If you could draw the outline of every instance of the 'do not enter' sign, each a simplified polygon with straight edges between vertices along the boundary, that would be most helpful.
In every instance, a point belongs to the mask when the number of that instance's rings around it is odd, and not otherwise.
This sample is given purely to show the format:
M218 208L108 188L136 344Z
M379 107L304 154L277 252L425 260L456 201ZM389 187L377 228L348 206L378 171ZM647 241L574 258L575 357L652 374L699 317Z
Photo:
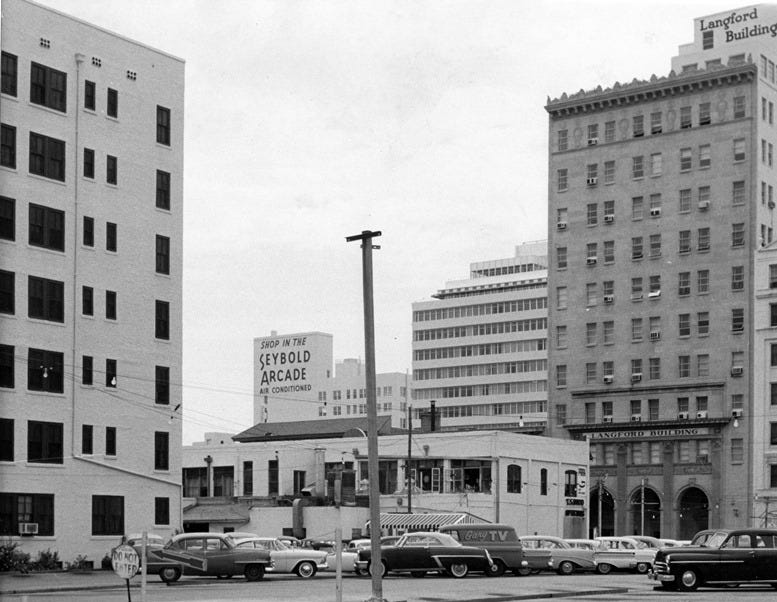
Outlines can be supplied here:
M139 558L137 553L133 547L128 545L120 545L112 551L112 567L117 576L123 579L130 579L138 572L139 566Z

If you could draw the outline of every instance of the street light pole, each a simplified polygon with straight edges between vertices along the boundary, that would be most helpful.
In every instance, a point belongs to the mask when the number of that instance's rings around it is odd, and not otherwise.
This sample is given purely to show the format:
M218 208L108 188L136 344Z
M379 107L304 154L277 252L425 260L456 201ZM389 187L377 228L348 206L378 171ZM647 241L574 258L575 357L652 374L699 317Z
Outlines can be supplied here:
M645 483L646 479L642 477L641 482L641 526L641 530L640 532L641 536L644 536L645 519Z
M376 386L375 364L374 318L373 295L372 253L372 239L381 235L380 231L365 230L360 234L346 237L347 242L361 240L362 253L364 322L368 429L368 468L369 490L370 520L372 596L367 602L383 602L382 587L382 567L380 541L381 533L379 483Z

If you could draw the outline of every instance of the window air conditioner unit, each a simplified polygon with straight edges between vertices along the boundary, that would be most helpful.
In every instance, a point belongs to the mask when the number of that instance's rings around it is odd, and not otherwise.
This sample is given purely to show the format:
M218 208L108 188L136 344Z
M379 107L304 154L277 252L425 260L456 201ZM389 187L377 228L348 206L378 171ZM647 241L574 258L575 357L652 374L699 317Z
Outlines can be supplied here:
M33 523L23 522L19 524L19 535L34 535L38 534L38 523Z
M589 256L591 257L587 257L586 260L587 265L595 265L597 262L597 256Z
M565 230L567 227L567 222L563 221L559 221L561 222L557 222L557 229L560 230Z
M604 222L607 223L613 223L614 221L614 214L605 214L603 217Z
M612 295L604 295L603 297L604 303L609 304L613 303L614 299L614 296Z
M699 419L706 419L708 416L708 412L704 410L701 410L696 412L696 418Z
M612 384L614 379L615 378L611 375L605 375L603 378L603 382L607 384Z
M602 422L607 423L612 423L613 421L613 416L611 415L606 415L602 417Z
M632 382L637 382L641 381L642 377L642 373L632 373L631 378Z
M744 370L742 366L735 366L731 368L731 375L734 376L740 376L743 374L743 370Z
M586 181L587 185L590 186L596 185L598 181L598 178L596 177L588 177Z
M743 415L743 409L739 408L732 410L732 417L737 418L741 418Z
M650 334L650 339L651 341L655 341L660 340L661 335L660 331L651 331Z
M642 419L641 414L632 414L631 417L631 421L634 422L641 422Z
M700 201L698 204L698 209L702 211L706 211L709 207L710 205L710 201L704 200L706 201Z
M632 255L632 259L635 260L639 260L643 258L643 254L641 253L633 253Z
M653 217L660 216L661 212L661 208L656 207L650 209L650 215Z
M588 138L587 143L590 146L597 145L598 143L598 137L591 137L593 138Z
M660 297L661 291L659 290L655 291L653 291L649 292L648 297L649 298L656 298Z
M689 418L689 412L685 411L683 411L678 413L678 419L681 420L688 420Z

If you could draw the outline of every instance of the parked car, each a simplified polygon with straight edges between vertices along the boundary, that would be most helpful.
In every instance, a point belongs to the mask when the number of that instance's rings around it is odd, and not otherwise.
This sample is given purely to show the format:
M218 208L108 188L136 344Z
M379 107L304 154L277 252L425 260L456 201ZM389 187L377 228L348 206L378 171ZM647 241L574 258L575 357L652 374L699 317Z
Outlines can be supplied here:
M721 530L713 533L702 546L681 547L659 550L656 557L653 571L649 574L649 578L659 582L664 589L694 590L701 586L735 585L749 583L769 583L777 590L777 529L742 529L740 530Z
M381 538L381 544L382 546L387 545L395 545L398 540L399 540L401 536L384 536L382 537Z
M133 547L138 555L140 565L142 565L142 533L132 533L123 537L120 545L129 545ZM151 552L163 548L165 543L164 538L160 535L153 533L147 533L147 547L146 551L147 557L147 561L156 559L151 557ZM115 546L108 555L110 557L116 548Z
M403 535L394 546L381 547L381 567L377 568L384 577L392 572L408 572L415 577L423 577L429 572L434 572L448 574L456 578L462 578L472 571L488 573L492 570L492 560L487 550L471 546L463 546L448 534L436 532L416 532ZM363 571L372 571L370 548L361 548L358 553L357 567Z
M657 552L657 548L651 548L631 537L606 536L595 538L602 543L602 548L595 553L596 569L601 574L607 574L614 569L629 570L645 574L652 566Z
M708 539L713 535L720 532L725 531L722 529L717 530L715 529L706 529L698 532L693 536L689 545L692 546L698 546L705 545Z
M299 577L305 579L315 576L316 572L327 568L327 551L302 548L294 548L277 538L267 537L254 537L236 541L237 549L252 549L269 551L271 563L267 569L267 573L294 573Z
M594 552L602 547L601 542L594 539L564 539L569 545L575 548L590 550Z
M651 536L637 535L631 535L630 537L640 542L644 543L646 547L658 549L662 547L661 539L656 538Z
M341 552L341 561L342 571L347 572L354 572L361 575L361 570L356 567L358 550L364 547L370 547L371 543L371 539L357 539L350 542L344 546ZM333 550L328 552L326 560L327 564L327 569L331 571L336 570L336 552Z
M270 555L268 551L255 549L239 549L230 534L220 533L186 533L174 536L162 549L153 550L149 558L147 574L157 573L163 581L170 583L178 580L182 574L189 575L228 577L242 573L248 581L261 580L270 564Z
M520 539L526 554L531 550L544 550L550 552L552 567L561 575L568 575L578 571L594 570L596 566L593 550L574 547L559 537L535 535L537 536L522 536Z
M547 570L550 564L550 553L539 555L531 556L532 564L527 559L521 542L513 526L502 524L478 523L468 523L456 525L444 525L439 528L439 532L449 534L462 544L479 547L487 550L493 561L493 569L490 576L500 576L510 569L514 574L527 575L533 570Z

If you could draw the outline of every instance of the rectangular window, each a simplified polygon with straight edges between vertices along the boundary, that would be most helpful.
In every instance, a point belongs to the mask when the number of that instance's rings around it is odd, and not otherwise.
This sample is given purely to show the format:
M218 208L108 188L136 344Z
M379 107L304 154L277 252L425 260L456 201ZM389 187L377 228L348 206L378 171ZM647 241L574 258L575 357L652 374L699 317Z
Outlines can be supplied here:
M699 168L709 168L711 165L711 147L709 144L699 145Z
M155 440L154 463L155 470L169 470L169 433L156 431L155 434Z
M0 535L15 537L19 535L19 523L38 523L38 536L54 536L54 494L2 492L0 496Z
M684 213L690 212L691 208L692 196L692 189L684 189L679 191L679 204L678 208L679 212Z
M118 93L116 89L107 88L107 105L106 112L109 117L118 118Z
M633 277L631 280L631 300L639 300L643 298L643 281L642 277Z
M598 222L598 203L589 203L587 206L587 225L596 225Z
M96 85L94 81L85 80L84 91L84 108L90 110L94 111L96 108Z
M679 333L678 333L680 337L687 337L691 335L690 313L683 313L683 314L679 314L678 319Z
M61 423L36 421L28 420L27 427L28 434L27 459L28 463L44 463L63 464L63 424Z
M567 369L566 365L556 365L556 388L563 388L567 386Z
M111 426L105 428L105 456L117 456L117 434L116 427L109 427Z
M243 461L243 496L253 496L253 461Z
M568 169L557 169L557 191L561 192L562 191L566 191L568 188Z
M643 338L643 320L640 318L632 318L631 325L632 341L641 341Z
M605 263L611 263L615 261L615 245L614 241L604 241L604 246L603 255Z
M597 366L596 362L590 362L585 364L585 380L586 384L591 384L597 382Z
M155 525L170 525L170 498L166 497L155 497L155 517L154 521Z
M587 402L584 407L585 415L585 423L590 424L596 422L596 408L595 403L591 402Z
M644 136L644 115L635 115L632 119L632 125L633 137L640 137Z
M655 421L659 420L659 399L648 399L648 421Z
M649 378L652 380L658 380L661 378L660 373L661 375L660 368L660 358L649 358Z
M597 304L597 283L586 283L586 296L587 306L593 306Z
M170 210L170 173L165 171L157 170L156 173L156 207L161 209Z
M661 176L663 168L662 165L662 153L651 153L651 176Z
M697 251L705 251L709 250L710 246L710 228L708 227L698 228L698 238Z
M58 111L65 112L66 106L67 74L54 69L34 62L31 63L30 94L30 103L41 105Z
M36 246L61 251L65 250L64 241L64 229L65 215L63 211L57 210L42 206L29 203L29 245Z
M661 234L652 234L649 239L650 247L650 257L661 257Z
M83 424L82 427L82 455L93 455L93 425Z
M651 112L651 134L658 134L662 133L662 114L659 110L658 112Z
M557 131L557 151L566 151L568 148L568 131L565 129Z
M567 269L567 247L557 247L556 251L557 261L557 269Z
M603 344L608 345L614 343L614 321L603 321Z
M744 290L744 266L732 266L731 287L733 291L737 291Z
M678 238L679 244L679 248L678 250L680 254L690 253L691 249L691 230L684 230L679 232L679 236Z
M703 50L713 49L714 45L714 31L708 29L703 32L702 41Z
M704 102L699 105L699 126L708 125L711 123L711 117L710 102Z
M93 287L83 286L82 289L82 314L89 316L95 315L94 314Z
M732 225L732 247L744 246L745 242L745 223L736 223Z
M0 165L13 169L16 169L16 128L6 124L0 124Z
M558 286L557 289L557 309L566 309L568 302L568 290L566 286Z
M643 214L644 208L643 201L643 197L639 196L640 197L632 197L632 220L639 220L643 219Z
M744 444L743 439L739 438L732 438L731 441L731 463L740 463L744 462Z
M745 192L745 181L734 181L732 187L732 204L737 205L744 204L746 199Z
M559 349L566 348L567 344L567 331L566 326L558 325L556 328L556 347Z
M170 368L166 366L157 366L155 368L155 403L158 404L168 405L170 401Z
M2 51L2 71L0 76L1 88L2 93L15 97L17 96L17 83L18 75L17 71L18 63L18 56Z
M597 323L586 323L586 345L591 346L596 345L597 331Z
M556 404L556 425L562 425L566 424L566 404Z
M4 270L0 270L0 313L15 315L15 274L16 273Z
M32 132L30 132L29 139L29 173L60 181L65 181L65 142L60 140Z
M732 308L732 315L731 330L734 332L740 332L744 330L744 308Z
M155 338L160 339L169 340L170 336L170 324L169 302L156 300L155 305Z
M64 322L64 283L62 282L30 276L28 276L28 316L31 318L57 322Z
M606 121L605 124L605 142L613 142L615 139L615 121Z
M632 237L632 260L638 260L643 258L643 239L640 235L639 237Z
M0 461L14 462L14 440L14 420L12 419L0 418ZM1 518L0 523L2 523Z
M268 496L278 495L279 491L279 461L277 459L268 461Z
M158 235L156 235L156 273L165 274L170 274L170 241L169 237Z
M85 355L82 358L82 385L93 385L93 357Z
M108 358L106 362L105 374L106 378L105 382L105 386L111 388L117 388L117 360Z
M745 143L745 138L739 138L733 140L733 153L735 162L742 161L746 160Z
M0 239L15 241L15 199L0 196Z
M596 185L598 181L598 164L594 163L595 164L588 164L586 170L587 177L586 182L588 186Z
M157 136L156 134L157 143L169 146L171 143L170 109L161 106L157 106Z
M604 161L604 184L610 184L614 183L615 179L615 160Z
M697 312L697 335L709 335L709 312L704 311L702 312Z
M94 247L94 220L92 217L84 216L83 221L83 245L89 247Z
M117 293L114 291L106 290L105 305L105 315L106 319L111 320L117 320Z
M109 535L117 536L125 534L124 521L124 496L99 495L92 495L92 536Z
M693 166L692 152L692 148L681 148L680 151L680 171L685 172L691 170Z
M106 181L108 184L117 185L117 159L115 156L107 155L106 162Z
M769 264L769 288L777 288L777 264Z
M680 108L680 125L681 129L687 129L692 127L692 115L690 106L685 106Z
M637 179L644 177L644 156L634 156L632 160L632 178Z
M83 177L93 179L94 177L94 149L84 148L83 155Z
M705 269L706 270L699 270L697 273L697 292L701 294L708 293L709 291L709 270Z
M117 226L115 223L107 222L106 225L106 250L112 252L117 252Z
M39 349L29 348L28 353L28 390L33 391L56 393L64 393L64 373L63 369L64 361L64 353Z
M690 377L690 356L686 355L678 356L678 378L686 378Z

